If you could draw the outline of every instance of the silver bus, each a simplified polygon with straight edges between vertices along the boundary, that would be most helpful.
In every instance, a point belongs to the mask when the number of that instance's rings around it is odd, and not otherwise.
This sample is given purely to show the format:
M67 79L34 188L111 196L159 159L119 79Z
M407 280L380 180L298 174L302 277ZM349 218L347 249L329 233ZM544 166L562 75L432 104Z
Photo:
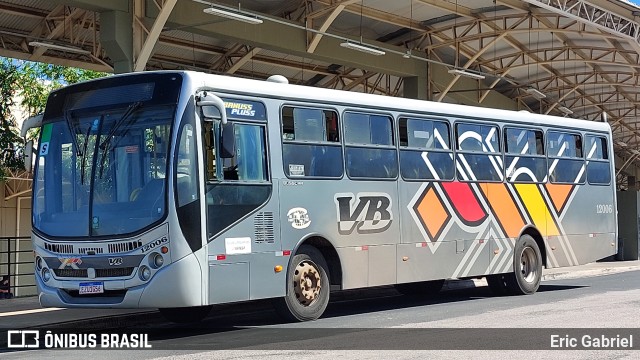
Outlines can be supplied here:
M421 295L439 291L445 279L485 277L494 293L533 294L539 286L543 269L588 263L617 253L616 199L611 128L607 123L290 85L280 77L262 81L191 72L152 72L119 75L65 87L50 94L42 121L34 172L32 218L37 286L41 305L51 307L116 308L157 308L171 320L189 321L204 317L214 304L272 298L279 313L291 320L313 320L323 315L332 291L394 284L401 293Z

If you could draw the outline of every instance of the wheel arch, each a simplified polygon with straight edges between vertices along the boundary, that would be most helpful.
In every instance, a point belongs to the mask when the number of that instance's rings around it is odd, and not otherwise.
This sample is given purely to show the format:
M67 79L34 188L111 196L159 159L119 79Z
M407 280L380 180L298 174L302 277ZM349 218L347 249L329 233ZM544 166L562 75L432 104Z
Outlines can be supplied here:
M329 276L330 284L337 287L338 289L342 289L343 278L341 261L338 253L334 245L326 238L320 235L314 234L302 239L297 245L292 254L297 254L299 249L303 245L312 246L321 252L329 268Z
M520 236L524 235L528 235L532 237L536 242L541 253L542 260L543 264L543 267L547 268L547 249L543 238L539 230L534 226L529 226L524 228L520 234Z

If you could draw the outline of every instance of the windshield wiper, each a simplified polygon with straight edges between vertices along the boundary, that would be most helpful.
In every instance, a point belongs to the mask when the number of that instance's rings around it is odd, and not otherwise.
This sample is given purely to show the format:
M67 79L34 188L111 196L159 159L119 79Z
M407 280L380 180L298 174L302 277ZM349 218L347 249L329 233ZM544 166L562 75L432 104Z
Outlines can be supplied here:
M77 139L76 134L76 128L72 124L72 119L70 115L72 110L67 110L63 112L65 118L65 122L67 123L70 134L72 145L75 151L76 157L81 157L81 183L84 184L85 167L86 159L86 155L88 144L88 137L91 129L91 125L87 130L87 132L84 138L84 144L82 152L80 150Z
M89 126L87 130L86 134L84 138L84 142L83 151L81 155L81 184L84 184L85 167L86 161L86 156L88 145L89 135L91 130L91 126Z
M111 147L111 139L122 125L126 122L128 126L133 118L130 118L132 114L143 105L143 102L139 101L133 103L129 105L121 117L114 125L110 130L105 139L99 146L101 150L99 177L102 178L103 172L106 156Z
M75 127L72 126L70 114L71 110L68 110L63 112L65 120L67 124L71 139L74 151L77 157L78 156L82 156L81 152L80 154L79 146L77 142L75 131Z

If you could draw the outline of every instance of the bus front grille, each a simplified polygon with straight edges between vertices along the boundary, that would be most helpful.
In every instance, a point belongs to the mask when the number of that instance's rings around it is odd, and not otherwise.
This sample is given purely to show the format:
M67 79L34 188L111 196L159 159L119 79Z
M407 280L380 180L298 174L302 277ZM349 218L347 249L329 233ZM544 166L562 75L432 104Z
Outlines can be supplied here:
M96 277L100 278L101 277L117 277L130 276L132 273L134 269L133 267L124 267L122 268L112 268L96 269Z
M120 277L129 276L133 273L134 267L124 267L122 268L107 268L95 269L96 278L111 277ZM88 273L87 269L54 269L54 273L59 277L76 278L88 278Z

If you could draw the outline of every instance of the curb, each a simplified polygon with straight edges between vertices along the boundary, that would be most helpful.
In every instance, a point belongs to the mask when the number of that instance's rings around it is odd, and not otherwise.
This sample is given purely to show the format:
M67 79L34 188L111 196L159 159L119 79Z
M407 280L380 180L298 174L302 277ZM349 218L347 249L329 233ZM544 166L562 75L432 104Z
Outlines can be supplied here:
M631 265L633 266L617 267L613 266L591 269L576 269L572 270L569 268L563 271L559 271L556 269L543 270L542 281L547 281L565 279L573 279L586 277L601 276L631 271L636 271L640 270L640 265ZM456 280L446 280L443 289L444 291L478 287L488 286L486 279L483 277L478 279Z

